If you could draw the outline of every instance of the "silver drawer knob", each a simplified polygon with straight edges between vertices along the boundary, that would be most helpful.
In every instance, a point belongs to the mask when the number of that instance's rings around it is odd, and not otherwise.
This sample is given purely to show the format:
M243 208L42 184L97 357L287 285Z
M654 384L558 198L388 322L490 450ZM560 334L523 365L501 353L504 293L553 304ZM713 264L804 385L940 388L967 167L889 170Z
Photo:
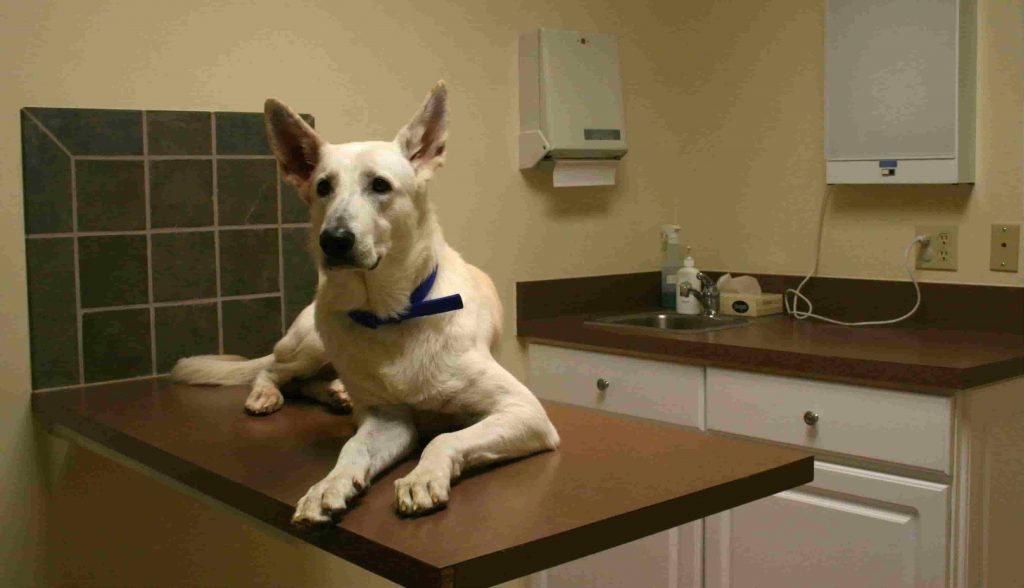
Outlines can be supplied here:
M803 419L806 425L810 426L814 426L818 423L819 419L819 415L812 411L806 411L803 416Z
M603 378L599 378L596 382L596 386L599 391L606 391L610 387L610 383L607 379Z

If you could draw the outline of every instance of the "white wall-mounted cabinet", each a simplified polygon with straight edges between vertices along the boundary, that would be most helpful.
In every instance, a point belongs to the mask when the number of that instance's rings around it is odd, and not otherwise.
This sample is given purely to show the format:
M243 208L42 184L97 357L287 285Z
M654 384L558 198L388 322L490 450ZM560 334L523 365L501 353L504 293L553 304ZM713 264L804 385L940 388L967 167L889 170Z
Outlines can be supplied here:
M828 0L826 22L825 86L827 183L832 184L954 184L974 182L976 42L976 0Z

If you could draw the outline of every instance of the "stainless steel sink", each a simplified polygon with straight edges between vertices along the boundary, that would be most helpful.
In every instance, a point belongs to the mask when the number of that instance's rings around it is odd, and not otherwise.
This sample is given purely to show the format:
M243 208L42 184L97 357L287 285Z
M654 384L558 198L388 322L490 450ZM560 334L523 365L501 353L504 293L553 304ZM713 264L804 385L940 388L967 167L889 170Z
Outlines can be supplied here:
M749 323L749 319L741 317L720 315L712 318L701 315L686 315L664 311L651 312L601 318L587 321L590 324L624 327L630 327L668 331L703 332L737 327Z

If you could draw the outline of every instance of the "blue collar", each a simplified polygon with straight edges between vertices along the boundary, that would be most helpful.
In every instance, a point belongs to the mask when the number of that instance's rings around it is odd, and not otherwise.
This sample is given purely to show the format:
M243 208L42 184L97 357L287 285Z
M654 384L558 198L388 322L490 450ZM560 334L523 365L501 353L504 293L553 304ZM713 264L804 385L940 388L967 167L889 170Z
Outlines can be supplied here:
M438 270L436 266L427 278L416 287L410 295L410 306L396 317L381 318L366 310L353 310L348 313L349 317L355 322L366 328L375 329L382 325L400 323L409 319L454 311L463 308L463 301L460 294L455 294L432 300L425 300L434 284Z

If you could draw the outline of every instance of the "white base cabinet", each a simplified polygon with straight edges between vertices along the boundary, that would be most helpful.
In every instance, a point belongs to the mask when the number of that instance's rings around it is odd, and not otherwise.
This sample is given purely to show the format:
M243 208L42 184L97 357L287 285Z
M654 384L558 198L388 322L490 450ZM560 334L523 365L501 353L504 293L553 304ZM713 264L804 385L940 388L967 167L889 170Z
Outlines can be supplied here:
M818 462L813 483L706 518L706 587L711 588L762 586L854 588L896 586L941 587L946 585L946 554L948 486Z
M647 587L670 588L699 588L703 581L703 521L695 522L660 533L543 571L530 577L528 585L532 588L632 588Z
M665 421L698 428L703 396L703 368L532 344L529 351L530 366L529 387L538 397L623 414ZM546 570L530 577L530 588L639 588L651 586L670 588L699 588L703 581L703 521L688 524Z
M538 397L689 426L702 430L801 447L817 454L814 482L686 525L535 574L529 578L531 588L751 587L1024 586L1024 566L1020 566L1018 535L1024 524L1024 377L959 392L955 397L942 397L723 369L683 365L531 344L529 386Z

